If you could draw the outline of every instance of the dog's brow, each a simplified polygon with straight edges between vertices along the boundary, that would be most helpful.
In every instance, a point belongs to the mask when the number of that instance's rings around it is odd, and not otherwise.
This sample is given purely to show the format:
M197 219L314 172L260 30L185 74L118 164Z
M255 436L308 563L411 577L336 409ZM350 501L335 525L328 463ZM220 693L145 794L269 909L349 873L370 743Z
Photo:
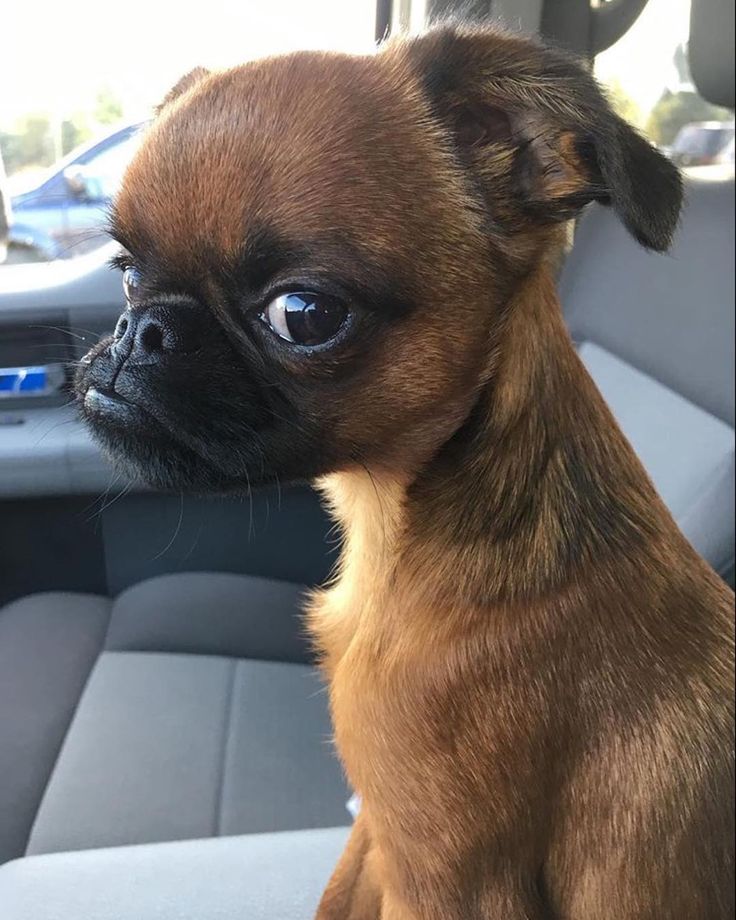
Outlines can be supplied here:
M389 315L404 315L411 309L412 303L399 277L348 242L345 238L330 233L307 241L295 241L272 229L263 226L251 231L231 271L239 294L245 289L253 293L263 290L277 275L305 270L312 274L317 273L336 287L336 292L340 292L379 312Z
M137 262L142 262L149 257L153 250L151 237L140 228L134 228L129 229L119 215L113 204L108 211L106 228L109 236L115 241ZM112 264L116 264L114 259Z
M107 233L111 238L125 248L129 248L129 241L122 227L122 224L113 205L108 212L106 226Z
M250 232L244 245L235 263L233 272L239 284L252 291L261 290L278 273L297 268L305 262L308 254L306 249L293 241L289 240L272 228L265 226L259 226Z

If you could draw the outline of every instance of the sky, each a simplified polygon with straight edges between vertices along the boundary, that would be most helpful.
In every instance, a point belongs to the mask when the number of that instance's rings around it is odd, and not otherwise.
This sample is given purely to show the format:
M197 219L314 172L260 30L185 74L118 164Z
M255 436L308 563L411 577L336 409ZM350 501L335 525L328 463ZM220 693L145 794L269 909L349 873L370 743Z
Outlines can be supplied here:
M616 79L644 112L649 111L657 101L665 87L678 85L677 74L672 62L675 49L687 40L689 32L690 0L649 0L641 15L629 31L612 48L598 56L596 63L596 74L603 83Z
M226 67L255 57L298 49L343 49L349 51L369 51L373 46L376 0L191 0L185 3L168 0L128 0L112 3L107 0L6 0L0 19L4 39L0 56L0 128L8 126L8 122L31 111L50 111L60 117L79 109L91 108L101 86L107 84L121 96L132 118L159 101L179 77L195 66Z
M4 38L0 62L0 129L10 129L17 118L32 112L45 112L60 120L79 111L91 110L100 87L108 86L122 98L130 119L145 115L183 73L195 66L225 67L255 57L302 48L316 48L369 51L373 45L376 0L206 0L200 3L165 0L128 0L112 3L101 0L7 0L0 18ZM615 77L644 110L651 108L666 84L675 78L670 64L675 46L687 37L690 0L651 0L635 26L615 47L599 57L596 71L604 81Z

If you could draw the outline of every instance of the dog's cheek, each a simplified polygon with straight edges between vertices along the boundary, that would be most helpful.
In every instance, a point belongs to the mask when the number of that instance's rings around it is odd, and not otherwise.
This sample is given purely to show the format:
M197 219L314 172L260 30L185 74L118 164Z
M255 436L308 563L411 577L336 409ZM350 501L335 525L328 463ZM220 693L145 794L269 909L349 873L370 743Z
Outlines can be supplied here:
M486 359L484 327L475 330L467 317L457 325L433 324L417 322L390 338L383 348L374 350L369 359L350 379L333 384L316 398L311 408L312 417L320 419L323 435L335 455L369 464L373 463L403 471L431 456L443 441L450 437L470 410L475 396L478 375Z

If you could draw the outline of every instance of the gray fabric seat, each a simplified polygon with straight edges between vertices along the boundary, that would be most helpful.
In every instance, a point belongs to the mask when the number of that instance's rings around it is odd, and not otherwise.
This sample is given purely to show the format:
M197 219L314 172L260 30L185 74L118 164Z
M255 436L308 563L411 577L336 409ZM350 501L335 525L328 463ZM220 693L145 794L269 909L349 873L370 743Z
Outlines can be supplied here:
M235 920L312 920L324 887L347 839L347 828L328 829L126 847L29 857L0 866L0 914L3 920Z
M679 525L695 547L726 579L733 580L734 536L734 181L692 182L686 184L686 204L673 251L664 257L645 252L632 240L609 209L592 206L578 226L575 245L563 269L560 286L563 308L573 338L579 343L581 356Z
M717 571L726 572L733 560L735 434L732 428L658 382L593 343L585 342L580 347L579 354L683 533L699 553L710 562Z
M349 795L333 750L326 695L301 634L298 586L263 579L221 574L184 574L157 578L134 587L114 601L85 595L45 594L21 599L0 612L0 862L24 854L203 837L349 824L345 803Z

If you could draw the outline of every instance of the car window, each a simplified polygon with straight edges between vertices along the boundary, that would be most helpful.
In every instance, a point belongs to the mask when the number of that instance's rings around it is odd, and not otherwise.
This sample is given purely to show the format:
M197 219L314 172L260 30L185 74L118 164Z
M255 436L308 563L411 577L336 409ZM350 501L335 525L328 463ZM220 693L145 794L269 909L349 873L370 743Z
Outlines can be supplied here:
M635 24L614 46L598 56L595 63L596 75L607 88L620 114L636 126L688 173L704 178L722 176L729 166L728 147L734 136L734 117L731 111L712 105L700 96L693 83L688 63L687 43L689 32L690 0L649 0Z
M117 191L125 169L139 145L142 134L142 128L137 131L118 140L90 158L79 168L79 174L84 183L85 190L90 200L101 199L107 200L113 197ZM68 173L73 177L75 166L67 167Z
M64 5L42 0L34 4L8 4L0 15L4 40L0 63L0 150L7 174L7 191L11 214L5 263L71 259L107 242L104 228L107 207L140 140L126 129L144 124L170 88L193 67L222 68L269 54L301 49L367 51L374 46L377 0L211 0L206 4L185 6L129 0L114 21L101 17L97 0L74 0Z

